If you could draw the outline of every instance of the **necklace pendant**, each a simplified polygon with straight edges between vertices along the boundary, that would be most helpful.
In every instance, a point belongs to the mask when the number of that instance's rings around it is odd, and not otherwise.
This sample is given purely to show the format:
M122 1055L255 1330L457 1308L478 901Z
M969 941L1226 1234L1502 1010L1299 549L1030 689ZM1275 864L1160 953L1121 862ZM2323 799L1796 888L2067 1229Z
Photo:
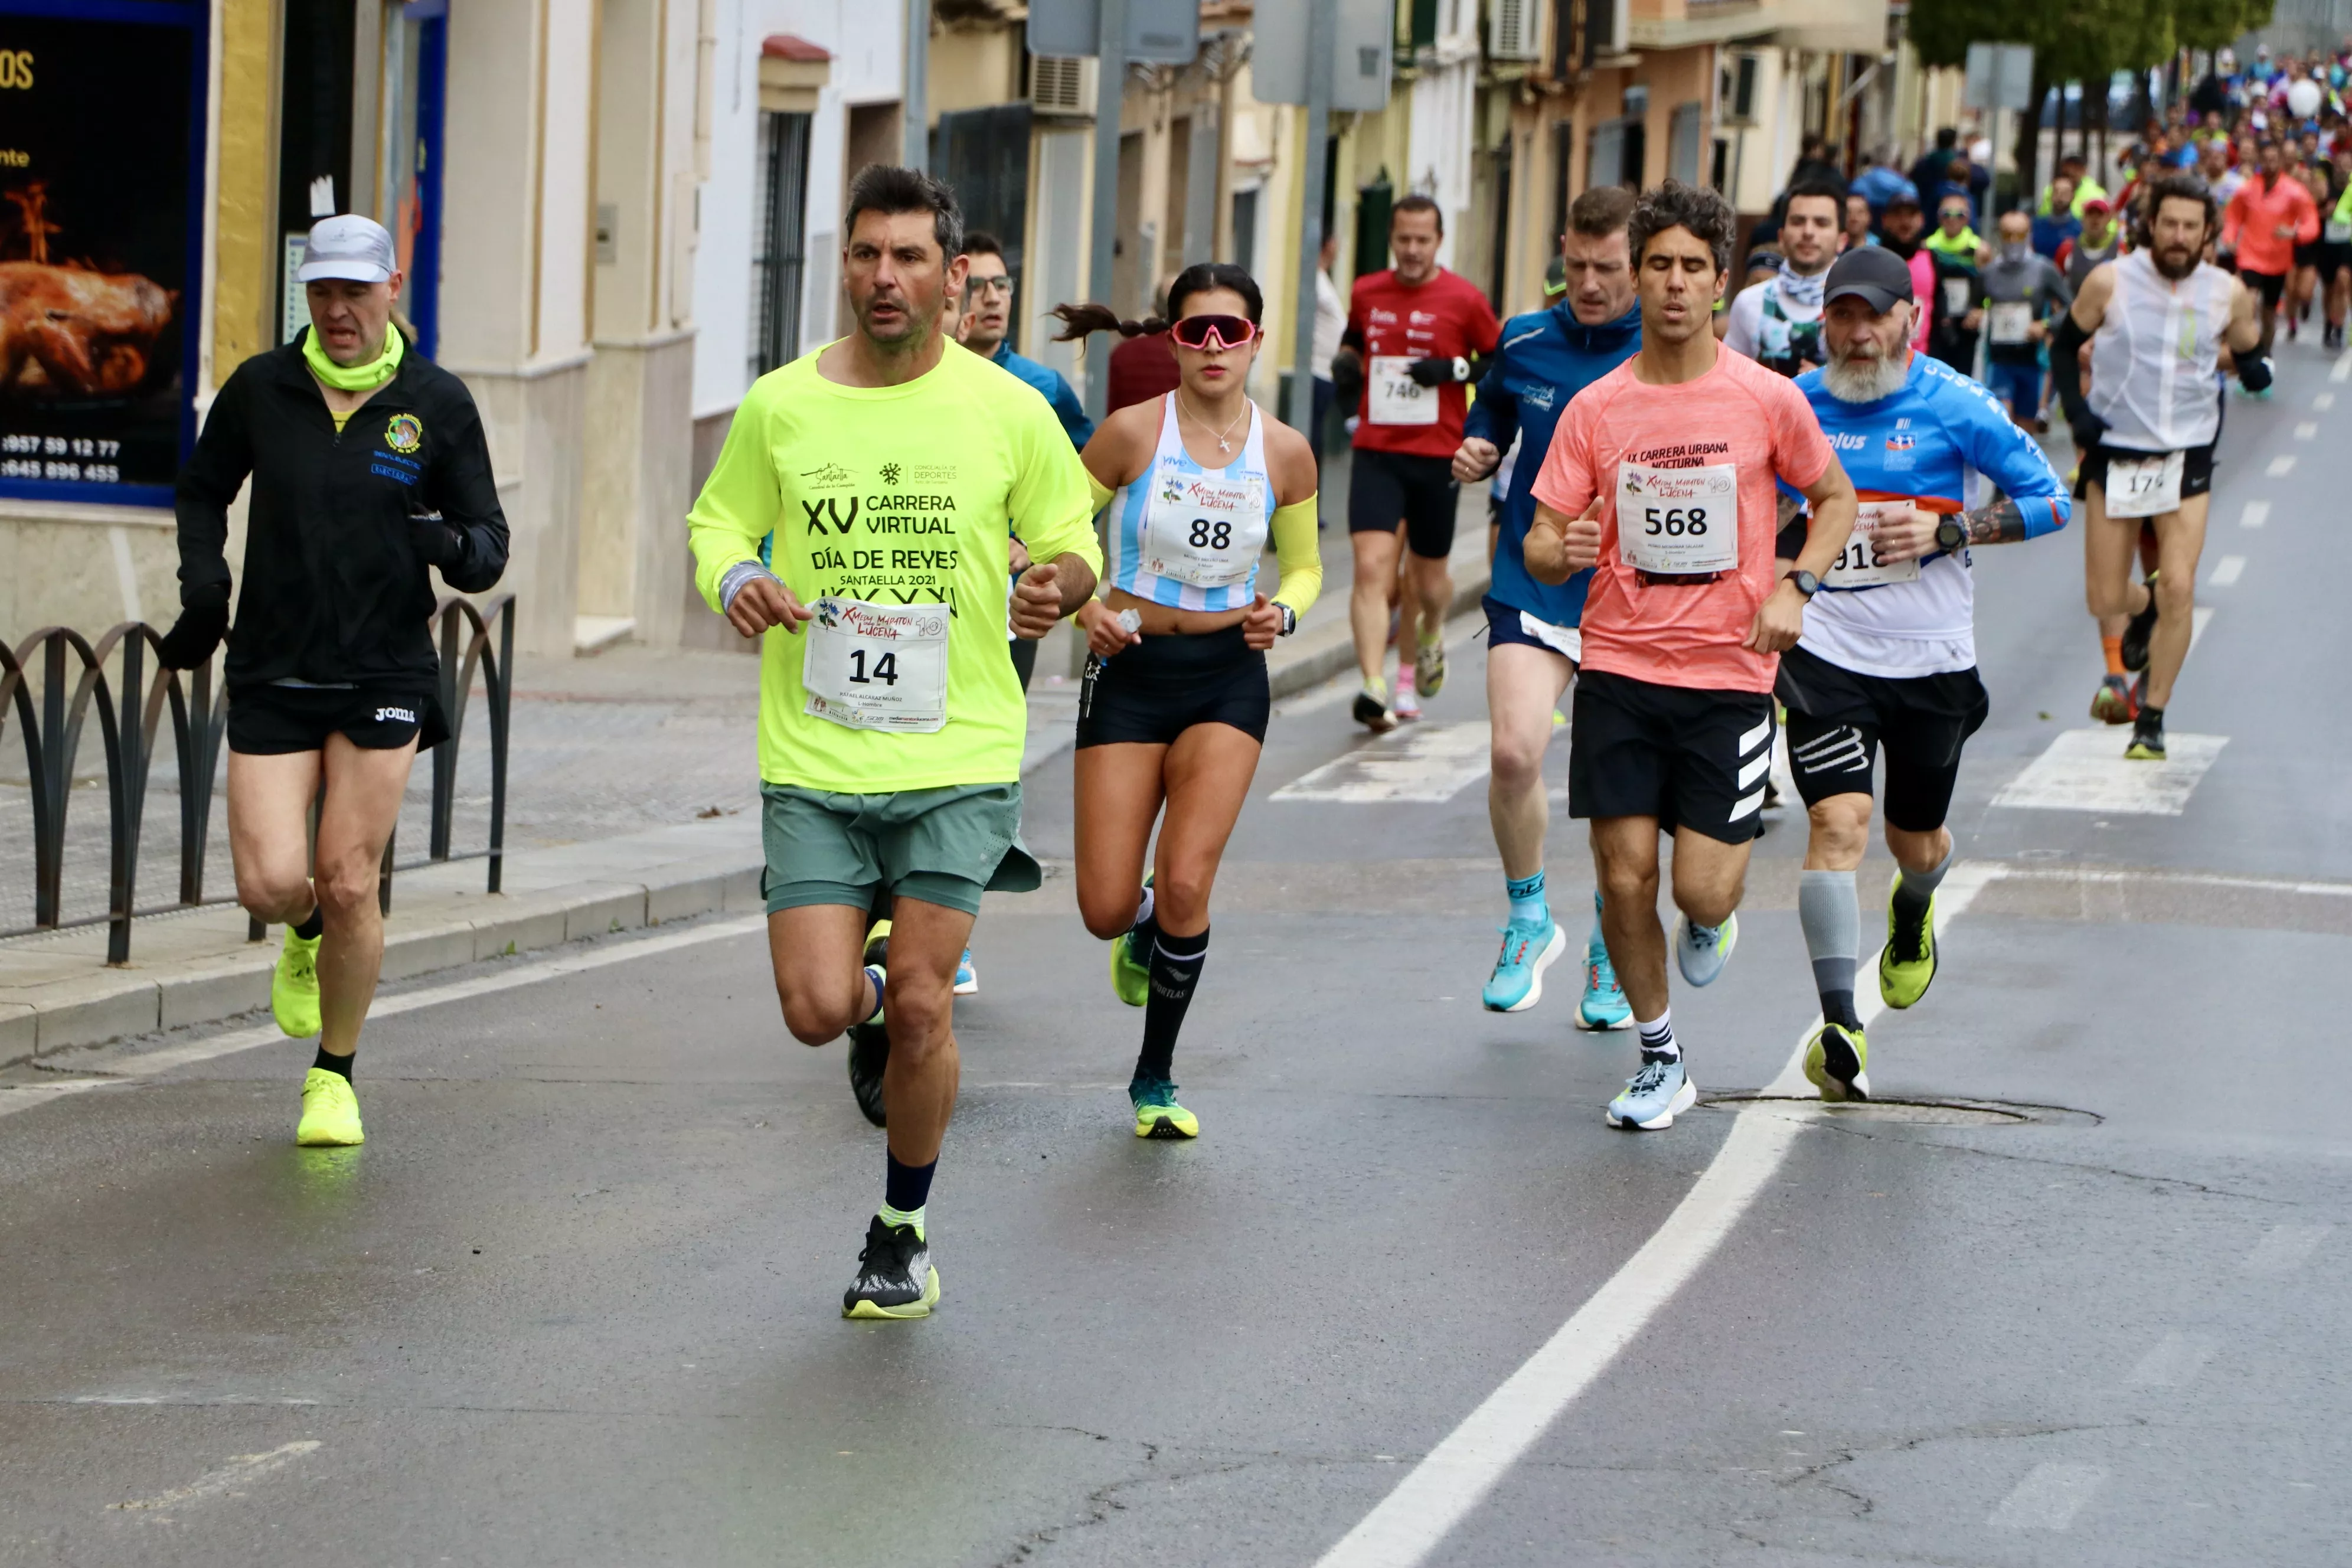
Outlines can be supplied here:
M1233 449L1229 441L1220 437L1219 445L1222 452L1230 453Z

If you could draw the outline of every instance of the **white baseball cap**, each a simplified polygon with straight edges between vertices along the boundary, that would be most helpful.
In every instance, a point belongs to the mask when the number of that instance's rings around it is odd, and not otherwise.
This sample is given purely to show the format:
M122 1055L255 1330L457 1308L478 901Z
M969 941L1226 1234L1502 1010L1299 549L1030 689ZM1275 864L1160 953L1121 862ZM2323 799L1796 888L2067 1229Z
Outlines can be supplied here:
M371 283L389 281L397 265L392 237L383 226L363 216L350 214L323 218L312 226L297 279L303 283L322 279L346 279Z

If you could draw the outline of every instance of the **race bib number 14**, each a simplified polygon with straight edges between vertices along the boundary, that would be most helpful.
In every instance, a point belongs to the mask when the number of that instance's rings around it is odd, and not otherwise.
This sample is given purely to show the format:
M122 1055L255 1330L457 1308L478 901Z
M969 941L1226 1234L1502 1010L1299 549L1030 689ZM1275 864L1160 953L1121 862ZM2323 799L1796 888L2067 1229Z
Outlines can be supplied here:
M1730 464L1668 469L1622 460L1618 471L1617 516L1621 559L1644 574L1662 575L1703 575L1736 570L1738 564L1738 469Z
M949 615L946 605L885 606L826 595L814 601L815 617L806 624L803 675L806 713L849 728L924 733L939 731L945 723Z

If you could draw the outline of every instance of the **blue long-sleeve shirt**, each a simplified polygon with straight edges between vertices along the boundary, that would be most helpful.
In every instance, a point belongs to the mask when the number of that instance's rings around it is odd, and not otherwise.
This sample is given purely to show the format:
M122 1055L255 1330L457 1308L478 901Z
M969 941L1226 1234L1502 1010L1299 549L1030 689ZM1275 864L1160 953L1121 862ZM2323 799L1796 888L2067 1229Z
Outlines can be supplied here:
M991 360L1044 395L1076 448L1083 451L1095 430L1072 386L1059 372L1011 350L1006 342L1001 341Z
M1487 440L1507 452L1516 435L1521 445L1501 516L1490 594L1498 602L1559 626L1578 626L1591 575L1590 569L1575 574L1563 584L1539 584L1526 571L1523 545L1537 508L1533 489L1560 416L1573 396L1637 353L1640 342L1639 307L1609 322L1589 327L1576 320L1567 301L1508 319L1465 418L1464 435Z

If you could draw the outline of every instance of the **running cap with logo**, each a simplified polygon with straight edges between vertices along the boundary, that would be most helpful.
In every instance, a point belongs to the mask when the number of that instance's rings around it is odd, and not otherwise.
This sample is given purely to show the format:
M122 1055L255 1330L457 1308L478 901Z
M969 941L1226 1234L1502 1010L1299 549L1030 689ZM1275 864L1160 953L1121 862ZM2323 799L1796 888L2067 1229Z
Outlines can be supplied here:
M392 237L384 227L364 216L349 214L323 218L311 227L298 278L303 283L323 279L342 279L371 283L389 281L396 264Z
M1880 247L1847 250L1831 266L1824 284L1823 307L1847 295L1864 300L1876 314L1884 315L1896 303L1914 300L1914 290L1909 267L1904 259Z

